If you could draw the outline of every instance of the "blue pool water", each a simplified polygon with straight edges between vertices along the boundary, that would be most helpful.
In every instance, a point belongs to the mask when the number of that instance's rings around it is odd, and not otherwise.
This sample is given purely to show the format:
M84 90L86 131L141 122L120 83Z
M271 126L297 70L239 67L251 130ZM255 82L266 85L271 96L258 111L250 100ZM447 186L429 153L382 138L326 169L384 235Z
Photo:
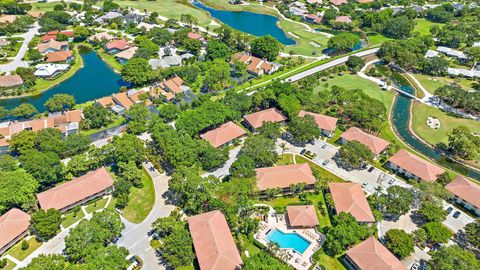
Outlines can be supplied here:
M217 10L207 6L197 0L193 1L193 5L210 13L210 15L233 28L255 36L261 36L270 35L285 45L294 45L296 41L286 36L283 30L277 26L278 18L274 16L250 12L244 11L237 11Z
M292 248L297 252L301 254L307 249L310 244L311 243L297 233L283 233L282 231L275 229L267 235L267 240L270 242L274 242L278 243L280 248Z

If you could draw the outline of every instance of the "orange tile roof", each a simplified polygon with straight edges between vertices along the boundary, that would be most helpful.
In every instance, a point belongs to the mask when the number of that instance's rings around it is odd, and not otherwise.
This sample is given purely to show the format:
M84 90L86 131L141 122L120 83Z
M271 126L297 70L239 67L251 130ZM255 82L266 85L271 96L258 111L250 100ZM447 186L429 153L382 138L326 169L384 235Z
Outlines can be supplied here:
M67 121L67 123L78 122L79 122L83 120L82 111L80 110L69 110L71 111L67 111L65 114Z
M349 213L359 222L375 222L375 219L369 205L367 201L364 193L360 185L356 183L330 183L329 188L335 205L336 213L345 212Z
M27 14L32 17L35 18L40 18L43 14L43 12L37 11L28 11Z
M340 5L348 3L348 1L346 0L330 0L330 2L334 5Z
M49 49L54 49L57 51L63 50L62 49L62 47L67 46L68 46L68 42L65 41L61 42L60 42L53 39L47 42L38 44L37 47L39 51L39 52L43 53Z
M388 161L407 171L425 181L430 182L434 182L438 177L438 176L444 172L444 169L417 156L407 151L402 149L392 156Z
M0 23L12 23L16 20L17 16L15 15L1 15L0 18Z
M201 138L206 140L214 147L219 147L229 142L246 134L246 131L234 123L230 121L214 129L206 132L200 135Z
M305 111L301 110L298 115L299 117L303 117L307 115L310 115L314 117L316 123L320 129L327 130L331 132L333 132L336 128L336 126L338 119L336 118L320 114Z
M387 141L380 138L367 133L356 127L351 127L342 134L341 137L342 138L348 141L356 140L357 141L366 146L371 150L373 154L377 155L384 151L389 145L390 143Z
M113 185L113 180L111 176L104 167L90 172L82 176L55 187L43 192L37 194L37 198L42 209L46 210L52 208L60 210L79 202L93 195L103 191Z
M216 210L214 211L208 212L190 217L188 219L189 228L199 265L201 270L235 270L240 269L243 263L225 218L223 214L220 211Z
M286 120L287 118L275 108L271 108L269 109L268 109L257 112L250 114L244 116L244 119L255 129L260 127L266 122L282 122Z
M124 39L117 39L109 42L105 45L108 50L116 49L121 50L123 50L127 48L128 46L128 42Z
M122 58L128 60L129 60L134 57L134 56L138 49L138 47L134 46L136 47L131 47L124 50L120 52L115 55L116 58Z
M165 86L171 91L176 94L181 93L182 91L181 87L184 83L184 82L180 77L176 76L163 82L164 87Z
M480 209L480 185L468 180L464 177L459 175L451 182L444 187L453 194L459 197L463 200L476 207Z
M371 237L353 247L346 252L347 256L357 265L359 269L364 270L407 270L407 268L385 247L376 239L373 237Z
M272 188L286 188L293 184L303 183L308 184L314 184L316 180L308 163L304 163L302 164L295 164L262 168L256 169L256 182L258 189L262 191Z
M19 86L23 84L23 79L18 75L7 75L3 76L0 76L0 87L10 87Z
M300 227L309 228L316 227L319 223L315 208L313 205L298 205L294 206L287 206L287 213L288 219L290 226L295 227Z
M117 100L120 104L122 106L126 109L129 109L133 104L133 103L128 97L126 93L116 93L118 94L113 94L113 98Z
M352 21L350 17L348 16L337 16L335 20L335 22L346 23L351 23Z
M0 217L0 249L6 246L11 242L24 233L28 228L30 224L30 219L31 219L30 215L16 208L13 208L1 216Z
M59 34L65 35L68 37L73 37L74 35L73 30L67 30L65 31L60 31L62 32L56 31L51 31L46 34L47 35L42 36L42 41L45 42L49 41L50 40L56 39Z
M47 57L46 62L51 63L59 62L63 62L68 60L68 58L72 57L72 52L70 51L57 51L55 52L47 53L46 56Z
M199 33L189 32L187 35L188 38L193 39L199 40L203 38L202 35L198 34Z
M96 102L102 106L102 107L107 108L112 106L116 104L115 103L112 98L113 97L107 96L109 97L104 97L96 100Z

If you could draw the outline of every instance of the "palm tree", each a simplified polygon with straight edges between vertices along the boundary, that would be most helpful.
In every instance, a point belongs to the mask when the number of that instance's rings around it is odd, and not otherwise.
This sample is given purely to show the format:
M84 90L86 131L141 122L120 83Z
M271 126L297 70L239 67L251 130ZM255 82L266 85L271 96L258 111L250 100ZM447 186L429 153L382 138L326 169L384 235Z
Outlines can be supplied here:
M374 191L375 189L375 195L377 196L382 192L383 188L383 187L379 185L380 186L375 187Z
M284 152L289 149L286 143L284 142L282 142L279 146L282 150L282 154L281 155L283 160L284 154Z

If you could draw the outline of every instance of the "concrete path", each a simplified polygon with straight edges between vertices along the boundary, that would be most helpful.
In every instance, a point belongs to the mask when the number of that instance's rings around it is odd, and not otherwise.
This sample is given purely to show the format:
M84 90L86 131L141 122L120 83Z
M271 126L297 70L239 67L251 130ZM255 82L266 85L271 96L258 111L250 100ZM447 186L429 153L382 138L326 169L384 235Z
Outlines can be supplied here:
M0 72L4 72L8 73L16 70L16 68L21 67L28 67L28 62L22 60L28 50L28 45L35 35L39 33L38 31L40 27L38 23L39 22L35 22L31 28L25 33L17 36L15 37L20 37L24 38L23 43L19 51L15 57L14 57L13 61L6 64L0 65Z

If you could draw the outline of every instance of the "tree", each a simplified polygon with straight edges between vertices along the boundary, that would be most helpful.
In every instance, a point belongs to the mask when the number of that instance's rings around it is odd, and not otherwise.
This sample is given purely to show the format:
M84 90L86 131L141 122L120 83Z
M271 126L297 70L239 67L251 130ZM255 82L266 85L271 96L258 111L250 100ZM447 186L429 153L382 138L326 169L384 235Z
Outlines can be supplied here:
M355 244L368 237L368 232L366 226L360 225L350 213L342 212L334 217L332 227L329 227L326 229L325 240L323 247L326 253L331 256L335 255L340 254L350 246Z
M263 167L272 166L278 160L278 156L275 150L275 141L260 135L256 135L247 138L241 150L240 151L239 155L244 155L249 157L253 160L256 167Z
M452 269L461 270L480 269L480 261L476 259L474 253L463 249L456 245L446 246L443 247L432 255L432 258L429 262L429 268L437 270L450 270Z
M0 107L0 120L2 120L8 117L9 116L9 112L5 107L1 106Z
M477 47L473 47L467 48L466 53L468 56L468 57L477 62L480 61L480 47L476 46Z
M34 149L37 135L33 132L29 130L24 130L19 133L13 135L10 141L10 151L17 154L22 154L29 150Z
M148 31L147 35L152 41L161 46L163 46L167 44L172 38L172 34L165 28L154 27L154 28L149 31Z
M246 270L274 270L272 269L281 270L287 270L291 269L291 267L285 264L276 258L267 253L263 251L260 251L254 255L247 258L244 261L243 269Z
M395 17L390 19L385 25L383 32L386 36L397 39L405 39L409 37L410 37L415 25L414 21L410 19L405 16L401 16L399 17Z
M445 4L428 10L426 18L430 21L440 23L445 23L453 19L454 12L453 11L453 7L449 4Z
M338 153L338 156L341 161L350 168L361 168L365 163L373 161L373 154L369 148L363 144L357 141L353 140L354 141L348 141L342 145Z
M134 134L140 134L146 131L147 129L147 123L149 116L150 118L150 113L148 109L142 104L134 104L127 112L126 114L128 119L129 119L128 126L127 126L129 131Z
M209 143L203 140L198 143L198 159L201 163L203 169L209 171L213 169L218 168L224 164L228 159L228 149L226 148L219 149L215 148Z
M173 104L169 103L165 103L158 107L158 115L163 119L165 123L169 123L176 119L178 115L179 115L181 111L179 107Z
M407 213L410 209L412 202L413 204L414 197L412 193L409 189L402 187L394 185L387 188L387 193L380 195L381 204L385 209L385 214L397 217Z
M34 106L29 103L22 103L22 104L11 110L11 115L15 117L22 118L28 118L38 113L38 111Z
M288 124L288 131L293 137L295 141L303 143L310 142L314 140L319 138L321 134L321 131L316 123L312 115L307 115L304 117L293 117Z
M148 53L152 55L157 54L159 50L159 46L147 37L142 35L138 35L135 39L134 42L139 46L137 47L142 48L149 52Z
M425 218L427 222L441 222L445 220L448 212L441 207L441 203L429 201L424 201L422 204L421 208L418 212Z
M463 159L470 160L474 158L476 154L480 151L480 139L475 136L464 126L459 127L455 128L448 134L448 149L455 155Z
M340 52L347 51L351 51L354 46L359 42L360 42L360 39L357 35L350 33L345 32L341 32L341 33L329 39L328 43L328 47L335 50Z
M266 60L271 61L275 60L279 53L282 49L283 45L270 35L265 36L259 37L252 41L250 45L252 54L258 57L264 59L268 59Z
M133 58L127 62L122 68L121 73L122 78L126 81L131 83L135 85L142 85L147 83L155 79L156 77L155 73L151 67L146 59L140 58Z
M120 6L116 3L110 0L106 1L104 1L103 4L103 10L106 12L119 10L120 8Z
M410 255L410 254L414 252L414 241L412 235L408 234L403 230L399 229L391 229L385 234L386 246L391 252L401 259L406 257Z
M204 84L210 91L220 91L231 86L232 82L230 75L230 65L222 59L215 59L212 63L209 68L205 73Z
M62 213L55 209L51 208L46 211L44 210L40 210L32 214L31 219L31 229L36 236L43 241L49 240L55 236L59 231L62 220Z
M258 133L259 134L273 140L276 140L280 135L282 131L281 132L281 127L280 123L274 122L265 122L267 123L263 123L261 127L257 129Z
M10 172L15 170L18 169L18 162L16 159L9 155L0 155L0 171Z
M292 117L297 116L301 109L301 104L297 97L293 93L289 95L283 94L283 93L279 95L278 100L278 104L282 111L286 113L288 117Z
M447 243L448 241L452 236L453 235L451 231L440 223L441 222L429 222L422 226L426 233L428 241L432 243Z
M229 55L229 49L227 45L223 42L219 40L215 39L211 39L213 40L209 40L207 47L207 56L206 54L207 59L212 60L219 58L224 59L226 59Z
M98 104L94 104L84 108L83 111L84 118L81 124L82 128L87 129L97 129L108 125L113 122L114 116L113 112L110 110L105 108Z
M20 157L20 161L22 162L22 168L26 170L30 174L44 187L47 187L60 182L64 180L63 169L63 164L60 159L59 156L51 152L43 153L36 150L30 150Z
M449 61L443 58L444 57L440 57L434 56L436 57L431 57L426 59L423 63L422 70L425 73L429 75L436 76L442 76L446 74L447 74L447 70L449 66Z
M50 255L40 254L39 256L32 259L32 261L25 267L21 269L28 270L42 270L46 269L55 270L65 270L67 265L65 261L65 257L59 254Z
M255 176L255 163L253 159L251 157L247 156L240 156L239 158L234 161L229 170L230 174L234 177L238 177L247 178Z
M466 234L467 242L475 248L478 249L480 248L480 218L475 221L467 224L464 228L465 234Z
M124 162L119 162L118 164L118 168L119 176L123 179L130 182L135 186L137 187L141 187L142 185L142 174L143 176L142 170L138 168L134 161L130 160L128 163Z
M22 79L26 87L29 88L34 86L36 81L36 77L34 74L34 69L30 68L21 67L17 67L17 68L15 71L15 73L19 75ZM30 60L34 61L33 59Z
M356 56L349 56L349 57L346 63L347 67L354 73L356 73L361 70L361 69L365 64L365 60L364 62L363 58Z
M29 245L28 241L24 240L21 242L21 249L24 251L28 249L29 249Z
M0 171L0 214L4 213L8 210L14 207L18 207L24 210L28 210L35 206L36 203L35 194L39 186L38 182L29 174L21 170L11 171L13 172Z
M39 49L30 49L27 51L26 58L29 60L35 62L39 61L43 59L44 59L44 55L37 50Z

